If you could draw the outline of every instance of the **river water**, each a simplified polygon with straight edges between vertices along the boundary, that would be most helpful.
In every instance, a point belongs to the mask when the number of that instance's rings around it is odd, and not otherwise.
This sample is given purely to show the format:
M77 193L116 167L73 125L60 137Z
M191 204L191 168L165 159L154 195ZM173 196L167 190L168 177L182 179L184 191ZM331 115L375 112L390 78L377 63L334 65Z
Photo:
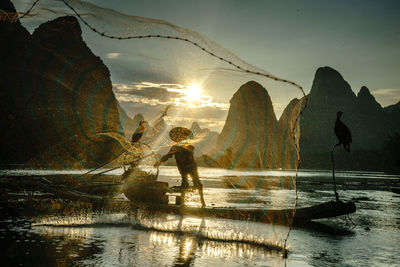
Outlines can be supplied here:
M32 218L6 218L0 222L0 240L2 247L2 266L400 266L400 196L390 190L399 185L399 176L380 173L350 172L337 172L338 193L343 201L355 201L358 210L349 216L319 220L314 224L300 228L294 228L287 239L288 257L284 258L281 250L289 230L288 226L276 225L207 218L202 219L169 215L151 216L132 216L127 212L111 213L105 212L84 214L71 217L61 215ZM204 186L204 194L208 206L221 207L262 208L291 208L295 205L296 194L293 171L231 171L216 169L200 168L199 172ZM301 170L298 176L297 190L299 207L305 207L334 199L331 173L327 171L319 171ZM159 180L166 181L171 185L177 185L181 182L176 168L167 166L160 169ZM12 171L1 171L0 175L14 176L31 175L51 175L51 172L14 170ZM188 196L188 205L197 206L199 201L198 195L194 192Z

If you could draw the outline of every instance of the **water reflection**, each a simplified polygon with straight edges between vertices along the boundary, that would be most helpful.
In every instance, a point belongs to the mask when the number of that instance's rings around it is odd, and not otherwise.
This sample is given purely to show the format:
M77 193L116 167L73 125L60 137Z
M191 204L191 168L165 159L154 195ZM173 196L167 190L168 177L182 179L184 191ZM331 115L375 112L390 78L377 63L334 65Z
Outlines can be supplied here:
M30 230L30 224L25 222L8 222L1 227L1 243L6 244L7 249L2 252L2 257L13 265L23 264L41 266L93 266L97 265L106 266L206 266L215 265L243 266L251 263L262 266L266 264L280 266L284 264L279 252L250 243L216 241L204 236L209 232L230 228L229 221L204 220L188 217L169 217L168 219L175 228L176 232L167 232L151 230L138 230L135 225L125 224L98 224L83 226L34 226ZM313 228L293 231L290 239L290 250L288 266L310 265L319 266L370 265L384 264L393 265L399 258L397 253L399 237L397 228L381 228L383 220L378 217L385 216L385 211L375 213L361 212L354 219L356 226L351 232L338 235L337 229L341 227L345 230L349 228L343 219L330 220L320 226L334 230L330 232L325 229L318 231ZM266 229L265 225L249 224L246 232L246 224L235 227L231 236L253 236L254 240L258 240ZM367 216L371 231L365 231L362 223ZM373 210L374 204L364 201L361 206ZM46 222L51 223L49 217Z
M34 223L12 218L0 223L0 244L4 248L0 255L11 266L22 265L49 266L218 266L275 265L281 267L284 263L279 250L288 228L284 226L272 225L216 219L204 219L166 215L147 214L142 212L107 214L85 213L76 216L37 218ZM343 179L338 178L340 198L357 202L357 213L350 215L355 225L347 225L344 218L324 220L319 224L314 224L306 229L296 229L290 234L288 266L361 266L396 265L400 260L399 248L400 240L399 230L400 224L400 198L388 190L388 183L392 178L378 174L375 179L369 179L372 174L352 173L342 173ZM284 181L288 175L280 175L264 178L265 174L249 175L246 181L251 187L260 184L256 197L252 197L256 191L252 188L231 189L226 186L222 172L213 177L219 170L203 169L206 199L218 206L251 207L292 207L294 191ZM326 176L318 177L309 171L310 176L301 176L299 182L299 206L307 206L333 199L331 178ZM180 183L173 172L167 168L171 175L162 178ZM238 172L227 174L244 176ZM252 199L246 204L242 199ZM282 180L282 188L277 188Z
M227 260L242 261L257 259L271 258L281 262L280 253L263 246L237 242L224 242L205 239L203 233L207 231L207 220L181 217L177 222L177 231L173 233L150 230L136 230L134 226L122 226L107 224L103 226L62 226L58 225L50 226L35 226L31 229L22 230L15 228L17 232L23 233L22 239L37 240L38 247L21 246L18 242L14 242L13 250L15 258L20 258L20 262L30 263L30 265L39 265L44 262L39 258L44 258L50 265L59 266L79 265L128 266L192 266L198 260L202 263L198 266L203 266L205 260L215 262ZM36 255L33 260L28 259L25 255L21 255L21 251Z
M257 190L262 189L266 190L287 189L295 189L295 176L260 176L242 175L240 176L224 176L223 179L224 183L227 188L252 189L256 189Z
M186 235L182 235L180 238L179 243L179 248L177 256L175 258L174 262L174 266L189 266L195 258L195 256L194 252L196 248L199 241L197 237L201 235L201 232L205 225L205 221L203 217L197 232L193 231L191 236ZM184 221L184 217L182 215L181 217L178 224L178 231L183 233L183 229L182 229ZM193 220L190 217L189 220Z

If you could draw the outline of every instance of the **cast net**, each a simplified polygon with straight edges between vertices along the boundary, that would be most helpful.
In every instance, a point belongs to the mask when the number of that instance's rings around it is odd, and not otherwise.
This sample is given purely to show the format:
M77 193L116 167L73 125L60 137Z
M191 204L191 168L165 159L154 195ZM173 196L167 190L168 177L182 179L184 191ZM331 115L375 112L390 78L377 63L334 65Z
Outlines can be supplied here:
M78 0L58 0L24 1L13 1L18 13L9 8L2 11L1 42L2 73L0 82L5 117L3 121L13 129L6 136L10 141L4 149L15 152L12 159L2 155L2 159L28 164L33 168L62 169L91 169L115 163L125 166L142 157L141 168L158 176L157 180L180 184L180 177L173 159L166 162L159 172L153 167L156 160L169 151L174 144L168 134L173 127L182 126L192 130L191 145L195 147L194 154L205 193L205 201L217 207L223 206L240 210L258 209L265 225L262 239L258 239L259 227L246 225L243 234L229 221L229 229L217 229L223 234L206 233L210 238L235 239L245 241L268 242L285 247L295 213L297 201L296 180L300 159L299 140L300 136L299 117L306 105L305 93L299 85L249 64L227 49L198 32L160 20L124 14ZM137 144L131 144L132 135L144 119L148 123ZM191 202L195 207L198 203L197 194L193 194ZM161 223L150 220L148 224L152 227ZM282 210L273 214L269 210Z

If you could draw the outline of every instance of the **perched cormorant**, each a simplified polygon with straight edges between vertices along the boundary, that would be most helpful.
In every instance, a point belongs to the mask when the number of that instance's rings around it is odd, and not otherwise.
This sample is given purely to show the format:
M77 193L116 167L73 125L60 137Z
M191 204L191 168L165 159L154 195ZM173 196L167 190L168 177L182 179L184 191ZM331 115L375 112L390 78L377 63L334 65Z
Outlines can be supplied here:
M141 138L145 129L145 124L148 123L144 120L141 120L138 127L135 131L132 136L132 140L131 143L133 144L139 141Z
M334 129L336 135L339 141L339 143L335 145L338 146L343 144L344 149L349 152L350 150L350 143L352 142L352 138L351 133L347 126L340 120L341 116L343 113L342 111L338 111Z

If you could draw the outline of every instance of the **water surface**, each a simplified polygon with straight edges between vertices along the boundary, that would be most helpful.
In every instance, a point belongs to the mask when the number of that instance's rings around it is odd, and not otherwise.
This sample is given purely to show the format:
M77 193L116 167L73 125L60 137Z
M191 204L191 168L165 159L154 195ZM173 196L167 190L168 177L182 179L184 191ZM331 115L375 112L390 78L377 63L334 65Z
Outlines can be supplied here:
M391 192L391 187L397 185L400 177L379 173L351 172L338 172L337 177L340 199L356 201L357 212L347 217L321 220L307 228L295 228L291 233L287 242L289 250L288 258L284 259L279 249L283 244L289 229L285 226L207 218L203 219L168 215L152 216L144 214L137 216L124 212L116 213L100 212L67 217L62 215L48 217L26 218L7 218L0 223L0 241L6 249L2 251L2 258L8 261L11 266L22 264L28 266L187 266L285 266L360 266L396 266L400 260L400 196ZM206 201L209 206L251 208L271 207L276 208L289 208L294 206L296 194L293 171L229 171L217 169L200 168L200 174L204 187ZM305 171L300 171L297 186L298 206L303 207L334 199L332 188L331 175L329 171ZM177 185L181 182L175 167L161 167L159 180L166 181L171 185ZM38 174L38 171L2 171L1 175L13 175L17 176ZM193 206L199 205L198 196L195 192L189 196L189 204ZM40 174L45 175L57 174L47 172Z

